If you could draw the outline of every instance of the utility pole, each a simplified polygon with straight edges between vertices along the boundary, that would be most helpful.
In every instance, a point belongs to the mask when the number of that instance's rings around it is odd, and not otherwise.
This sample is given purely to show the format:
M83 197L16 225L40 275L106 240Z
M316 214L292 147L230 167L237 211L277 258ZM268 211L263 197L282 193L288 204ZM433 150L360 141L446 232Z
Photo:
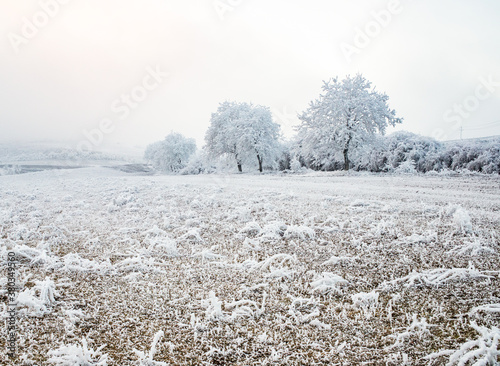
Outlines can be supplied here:
M460 140L462 140L462 138L463 126L461 126L460 129Z

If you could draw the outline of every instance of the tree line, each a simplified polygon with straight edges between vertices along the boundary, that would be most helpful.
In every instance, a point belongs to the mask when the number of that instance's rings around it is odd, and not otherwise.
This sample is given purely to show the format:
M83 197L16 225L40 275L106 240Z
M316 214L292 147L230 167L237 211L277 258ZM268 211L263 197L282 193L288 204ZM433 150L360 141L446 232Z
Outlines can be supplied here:
M379 92L361 74L341 80L335 78L324 82L320 96L309 104L308 108L298 116L301 122L296 129L297 133L291 140L285 141L282 137L279 124L275 123L268 107L242 102L226 101L221 103L211 117L210 124L205 136L205 145L201 150L197 150L195 141L173 132L163 140L147 146L144 158L157 169L166 172L189 174L211 173L216 171L221 162L232 163L240 173L245 165L261 172L265 170L298 170L302 169L327 170L360 170L376 172L390 172L394 171L419 172L466 169L488 173L500 173L500 139L488 142L443 143L429 137L420 136L407 132L398 132L385 137L386 127L400 125L404 119L397 117L395 110L389 108L387 95Z

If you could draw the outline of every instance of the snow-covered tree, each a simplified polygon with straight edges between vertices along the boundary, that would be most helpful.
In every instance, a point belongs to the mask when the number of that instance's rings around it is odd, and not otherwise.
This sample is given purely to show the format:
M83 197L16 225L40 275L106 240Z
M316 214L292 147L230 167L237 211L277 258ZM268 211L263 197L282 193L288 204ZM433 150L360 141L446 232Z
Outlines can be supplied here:
M252 155L256 159L260 170L262 173L264 161L273 161L277 159L280 153L280 146L279 142L280 126L272 121L272 115L269 108L257 105L256 106L246 103L228 102L224 102L219 105L217 112L212 114L211 123L205 137L208 151L215 156L229 155L234 156L239 171L242 172L242 165L243 161L250 159Z
M496 138L476 139L450 142L445 143L445 148L441 155L440 160L443 166L449 169L456 170L469 169L467 170L489 173L496 173L500 174L500 138Z
M425 172L433 170L438 170L442 167L439 159L441 151L443 148L442 144L433 138L419 135L404 131L399 131L378 140L381 142L371 150L371 164L370 169L373 171L391 171L398 168L402 164L411 161L417 172Z
M238 144L243 152L256 155L260 173L263 171L263 161L276 161L281 152L281 147L278 140L280 135L280 126L272 121L272 115L270 109L259 105L255 106L249 105L246 109L248 114L242 114L244 119L240 125L239 137Z
M145 153L145 159L152 164L154 168L166 172L177 172L184 168L189 160L190 156L196 152L196 144L194 139L185 137L178 133L170 133L164 140L152 144L147 147Z
M342 157L345 171L349 169L350 163L349 156L352 151L358 149L368 142L377 133L384 134L387 126L401 123L402 119L395 117L396 113L388 107L388 96L371 88L371 83L365 79L361 74L340 81L336 78L324 83L323 88L324 93L316 100L310 103L309 108L299 116L302 122L299 128L298 139L300 154L313 165L317 167L328 166Z
M227 101L220 104L216 112L211 115L211 123L206 133L205 139L208 152L214 156L218 157L226 154L234 156L239 171L242 172L242 159L241 152L238 148L237 139L235 134L239 127L239 124L241 120L241 111L238 104L234 102L229 102Z

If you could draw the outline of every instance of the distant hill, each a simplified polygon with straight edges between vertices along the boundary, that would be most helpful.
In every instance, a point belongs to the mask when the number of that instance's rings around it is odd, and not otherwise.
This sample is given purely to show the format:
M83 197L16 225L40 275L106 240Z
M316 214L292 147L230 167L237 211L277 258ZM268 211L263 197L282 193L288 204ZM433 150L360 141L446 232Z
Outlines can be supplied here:
M106 151L79 151L70 145L65 145L60 143L36 142L31 143L0 143L0 164L11 164L21 162L55 162L59 164L83 164L94 161L111 161L134 162L140 162L142 152L126 152L114 153Z
M500 140L500 135L495 135L493 136L481 137L477 138L459 139L453 140L441 141L445 144L454 143L466 142L464 143L471 142L488 142L494 140Z

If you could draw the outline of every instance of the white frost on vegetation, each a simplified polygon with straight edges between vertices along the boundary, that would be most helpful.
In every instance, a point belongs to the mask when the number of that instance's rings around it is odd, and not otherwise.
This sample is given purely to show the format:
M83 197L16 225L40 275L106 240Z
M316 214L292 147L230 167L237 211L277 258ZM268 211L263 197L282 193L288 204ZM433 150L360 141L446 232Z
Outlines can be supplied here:
M362 310L367 318L371 317L376 310L378 306L379 297L379 293L374 290L368 293L364 292L358 293L351 296L351 299L355 308Z
M500 303L497 303L493 304L488 304L475 307L469 312L470 315L474 315L481 312L486 313L500 313Z
M194 253L193 256L195 258L200 258L200 259L209 261L216 260L223 258L223 256L212 252L210 249L205 249L200 252Z
M291 270L290 272L288 268L297 262L297 257L284 253L280 253L272 256L263 261L253 264L252 267L253 270L259 270L263 272L270 271L271 277L274 277L280 273L287 276L291 274Z
M28 332L20 332L25 363L69 365L163 365L167 360L172 364L184 364L188 354L191 363L312 364L332 363L347 364L444 364L451 358L451 365L495 364L491 360L498 348L498 321L500 305L494 295L499 289L498 247L499 196L494 193L499 177L396 176L337 172L310 172L303 176L264 174L231 175L222 184L216 174L192 177L172 176L137 176L102 168L83 168L54 175L54 171L0 178L0 264L6 271L8 250L16 254L16 284L20 289L18 326ZM158 340L150 350L151 340L158 329L169 329L168 342ZM471 318L487 330L475 337L474 330L463 332ZM109 345L125 334L135 345ZM7 277L0 277L0 294L6 297ZM107 354L91 349L108 342ZM90 347L80 339L83 334L94 339ZM1 317L7 318L7 304L0 305ZM421 358L443 348L438 357ZM143 351L134 355L133 346ZM472 190L459 190L467 184Z
M170 238L166 237L154 237L145 240L148 246L149 255L157 255L171 257L179 255L176 241Z
M314 239L315 237L315 231L311 228L307 226L301 225L289 225L284 233L284 237L288 239L296 239L305 240Z
M257 222L253 221L248 223L240 230L240 234L243 234L250 237L254 237L258 235L261 231L262 230L260 226Z
M201 238L200 229L198 228L193 228L189 230L179 238L182 240L183 240L187 241L191 243L203 243L204 241L202 237Z
M272 240L278 240L282 238L284 236L287 229L287 225L284 223L280 221L272 221L264 225L264 226L261 231L261 235L263 239Z
M35 285L31 288L27 288L18 294L16 302L21 308L20 313L29 316L42 316L51 312L53 307L56 303L55 296L59 296L58 292L55 288L54 282L48 278L42 281L35 281Z
M485 274L478 270L470 263L468 268L453 268L449 269L441 268L429 270L421 272L413 272L406 276L390 281L385 281L381 286L382 289L387 289L393 286L402 285L407 288L420 285L436 286L436 287L455 280L476 279L490 279L493 277Z
M225 309L232 312L229 320L236 320L239 318L257 318L263 314L265 310L265 306L266 294L264 294L261 306L256 302L251 300L245 299L234 301L228 304L225 304Z
M206 320L211 321L221 321L225 320L226 316L222 310L222 301L220 301L213 291L210 291L207 299L202 300L201 304L205 309L205 316Z
M336 265L340 263L348 262L353 261L358 258L357 256L353 257L349 256L332 256L326 261L321 264L324 265Z
M62 257L60 262L53 266L60 271L69 273L73 272L94 273L107 274L113 270L113 266L108 259L100 263L96 261L83 258L77 253L70 253Z
M472 233L473 229L472 225L471 218L468 212L463 208L461 206L451 205L447 210L448 215L452 215L453 223L455 227L459 232L466 233Z
M51 356L47 361L58 366L107 366L109 360L108 355L101 352L106 345L101 346L95 350L89 347L86 339L82 338L81 345L78 344L64 345L57 349L49 351L49 356Z
M453 255L457 255L461 256L464 255L477 256L483 254L489 253L490 254L495 253L494 249L487 245L483 245L480 240L476 238L473 242L466 242L462 245L456 246L452 249L448 251L448 254Z
M425 336L430 336L430 328L435 326L428 323L426 318L422 317L419 321L417 315L418 314L413 314L412 319L410 326L406 328L403 332L397 333L390 336L396 338L396 342L392 346L386 347L386 350L390 350L390 349L402 346L406 340L413 336L417 336L420 340Z
M36 248L30 247L24 244L20 244L16 246L12 250L21 261L26 260L30 261L30 265L54 265L58 262L58 258L50 254L47 248L40 245Z
M133 350L138 358L138 366L167 366L167 363L158 361L154 361L154 357L157 352L157 348L158 344L164 336L164 332L161 330L154 335L150 350L147 354L145 352L134 349Z
M475 322L471 322L471 327L476 330L479 335L477 339L465 342L458 350L443 350L429 355L424 358L432 361L440 357L450 355L446 366L461 366L470 365L481 366L498 365L498 357L500 357L499 343L500 337L500 329L496 327L489 328L482 326L478 326Z
M341 293L342 291L340 286L348 283L348 281L338 275L334 274L330 272L323 272L323 273L312 282L311 281L312 292L321 294L326 295L332 293Z

